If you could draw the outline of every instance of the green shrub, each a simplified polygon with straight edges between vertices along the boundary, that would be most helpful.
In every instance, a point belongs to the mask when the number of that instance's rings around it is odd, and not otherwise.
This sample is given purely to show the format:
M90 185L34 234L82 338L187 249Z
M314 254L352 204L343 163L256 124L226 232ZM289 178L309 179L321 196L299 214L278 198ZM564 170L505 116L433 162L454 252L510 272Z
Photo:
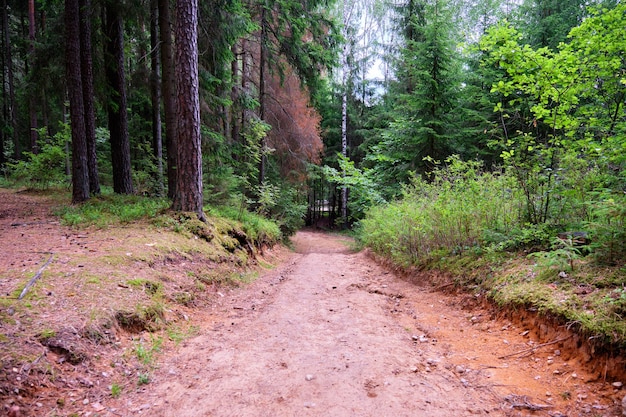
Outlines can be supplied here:
M66 124L62 124L62 129L52 137L46 136L47 129L40 129L40 150L37 154L30 152L22 152L26 159L9 165L9 169L12 179L19 181L23 181L35 188L47 189L54 184L59 184L67 181L66 168L68 157L65 150L65 146L69 139L69 126Z
M359 232L362 242L376 251L391 258L400 265L415 265L430 259L433 255L442 256L447 253L458 254L473 248L495 243L484 240L487 235L501 243L511 239L509 232L519 226L523 201L513 179L501 172L491 173L483 172L479 162L463 162L457 156L446 160L446 166L435 169L429 181L419 178L415 178L411 185L405 188L402 200L370 209L365 219L361 221Z
M622 193L615 193L606 191L599 194L595 200L589 204L591 208L591 219L586 225L589 230L589 234L592 242L590 247L596 259L602 263L613 264L623 261L626 257L626 196Z

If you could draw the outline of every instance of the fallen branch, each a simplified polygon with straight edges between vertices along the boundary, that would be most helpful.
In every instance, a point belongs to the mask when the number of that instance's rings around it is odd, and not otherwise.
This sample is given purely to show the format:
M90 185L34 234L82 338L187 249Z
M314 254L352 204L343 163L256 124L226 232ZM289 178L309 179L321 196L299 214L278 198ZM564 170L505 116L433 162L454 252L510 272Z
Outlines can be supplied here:
M544 404L539 404L531 403L527 396L520 396L512 394L504 398L506 401L510 403L512 408L521 409L527 409L533 411L538 411L548 409L553 407L552 405Z
M448 283L434 287L431 289L434 291L438 291L440 290L456 284L455 282L450 282Z
M15 227L22 226L39 225L46 224L51 224L58 223L57 221L51 220L49 221L38 221L30 222L18 223L20 222L13 223L9 226Z
M27 292L41 276L44 270L51 262L54 256L54 253L51 253L50 257L47 261L39 270L35 275L27 284L22 291L19 297L18 296L18 300L20 300L25 296Z
M540 348L558 343L566 340L572 337L571 335L566 337L554 340L553 341L537 345L527 349L502 356L498 357L498 359L503 359L514 356L527 353L532 352Z

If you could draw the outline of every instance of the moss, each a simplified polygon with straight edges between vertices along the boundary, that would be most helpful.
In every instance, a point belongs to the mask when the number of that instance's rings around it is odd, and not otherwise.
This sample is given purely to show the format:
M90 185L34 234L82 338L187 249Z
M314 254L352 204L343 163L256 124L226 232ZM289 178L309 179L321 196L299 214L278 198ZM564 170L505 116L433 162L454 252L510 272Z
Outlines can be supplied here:
M161 329L165 323L165 309L163 305L157 303L146 306L139 306L136 310L131 312L125 311L119 311L115 313L115 318L119 326L132 333L139 333L143 331L155 331Z

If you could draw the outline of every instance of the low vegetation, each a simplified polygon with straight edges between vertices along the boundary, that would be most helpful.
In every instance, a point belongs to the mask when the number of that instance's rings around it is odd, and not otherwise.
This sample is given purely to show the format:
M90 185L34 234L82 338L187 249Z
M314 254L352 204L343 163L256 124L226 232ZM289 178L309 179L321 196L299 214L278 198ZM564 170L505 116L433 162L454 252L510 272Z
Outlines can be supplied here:
M626 242L623 238L626 198L622 192L587 194L584 201L577 200L578 193L564 193L561 200L551 210L545 223L528 222L526 195L513 177L503 172L484 172L477 163L452 158L433 172L429 181L417 180L404 189L403 197L395 202L372 208L360 225L360 242L405 270L435 270L447 272L458 288L486 295L500 306L523 306L557 318L596 340L626 347L626 294L626 269L623 256L626 252ZM590 210L583 216L578 208L583 204Z

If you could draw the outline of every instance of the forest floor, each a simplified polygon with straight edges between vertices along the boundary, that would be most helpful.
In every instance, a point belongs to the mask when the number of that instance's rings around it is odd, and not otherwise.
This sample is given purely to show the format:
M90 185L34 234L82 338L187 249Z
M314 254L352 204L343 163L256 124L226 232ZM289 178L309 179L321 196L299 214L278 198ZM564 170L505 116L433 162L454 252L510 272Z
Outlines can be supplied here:
M210 267L208 262L169 258L161 265L148 260L142 251L151 250L166 233L135 225L106 229L73 230L61 225L51 214L48 197L0 189L0 415L19 416L361 416L621 416L624 393L619 383L607 383L586 368L576 351L565 351L558 340L537 340L538 329L508 319L487 304L468 294L445 294L426 284L415 285L374 262L366 251L352 252L348 238L302 230L292 240L295 251L275 247L258 260L258 278L237 286L216 286L206 289L206 297L190 306L165 302L169 327L153 332L130 332L114 326L97 326L101 310L120 311L122 305L137 303L144 293L126 285L122 277L167 276L167 283L185 277L191 268ZM16 300L22 287L54 255L39 281L22 300ZM101 282L103 264L112 286ZM109 341L88 337L96 332Z

